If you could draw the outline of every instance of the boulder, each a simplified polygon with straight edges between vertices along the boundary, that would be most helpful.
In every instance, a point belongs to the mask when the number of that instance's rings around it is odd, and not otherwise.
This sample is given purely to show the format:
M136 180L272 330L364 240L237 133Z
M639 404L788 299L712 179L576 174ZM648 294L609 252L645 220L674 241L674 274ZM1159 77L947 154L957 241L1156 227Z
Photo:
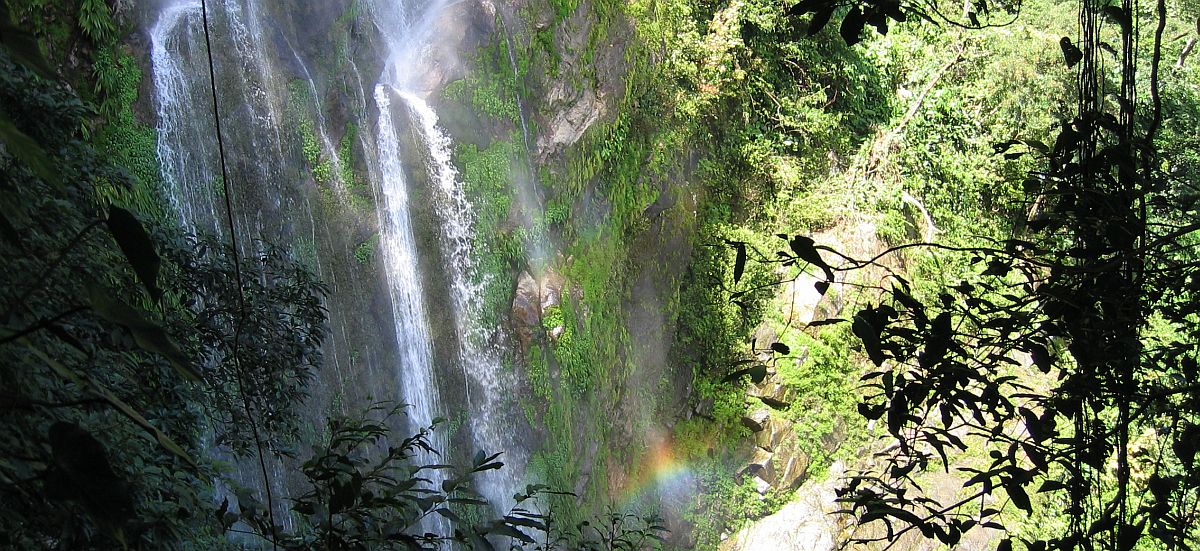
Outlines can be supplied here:
M815 481L805 485L796 495L796 500L786 505L778 512L754 522L721 542L719 546L720 551L833 551L837 548L837 541L845 527L833 512L841 508L836 501L834 489L839 481L840 469L836 464L831 470L831 476L825 481Z
M712 417L715 405L715 400L711 397L700 399L689 413L688 418L695 417L699 417L707 419L712 419Z
M763 322L754 330L753 337L753 349L759 361L766 362L770 360L773 354L770 346L778 340L778 333L769 323Z
M753 455L746 465L739 471L739 475L747 475L752 476L767 482L769 486L774 485L776 477L775 466L773 460L774 454L765 450L756 447Z
M765 470L771 474L769 480L775 488L783 490L793 489L805 480L811 459L808 453L800 447L792 422L775 417L769 417L762 423L763 429L755 434L756 449L770 454L770 468ZM756 452L748 465L747 469L764 456Z
M770 411L765 408L761 408L745 416L741 420L741 424L753 432L758 432L763 431L770 418Z
M774 451L778 447L786 440L795 440L795 435L792 423L779 417L771 416L762 424L763 430L755 433L755 444L760 447L769 451Z
M540 161L544 161L578 141L583 135L607 110L606 100L590 87L577 88L566 79L556 79L545 99L545 103L550 106L552 115L538 134L536 145L536 158Z
M832 454L838 450L847 439L847 423L842 417L835 417L832 429L821 437L821 444L825 452Z
M519 275L512 305L512 317L515 327L515 332L520 342L522 352L526 352L533 339L543 328L551 340L557 340L566 330L561 325L553 327L541 327L550 309L561 305L566 285L566 278L556 271L548 270L540 279L536 279L526 270Z
M794 388L779 381L778 376L769 376L760 383L749 387L747 391L747 395L757 398L766 405L774 409L781 410L787 409L790 404L796 399L797 393Z
M541 316L539 290L537 283L529 272L524 271L518 276L517 286L514 296L511 309L515 332L520 342L522 352L527 351L529 346L541 323Z
M793 490L806 480L808 469L811 463L811 457L801 448L794 439L780 446L772 456L772 471L775 475L774 487L783 490Z
M539 283L540 308L543 315L552 307L559 306L562 302L563 292L566 285L566 278L556 271L548 270L542 277Z
M771 489L772 485L765 480L759 477L754 478L755 487L756 491L761 495L765 495Z

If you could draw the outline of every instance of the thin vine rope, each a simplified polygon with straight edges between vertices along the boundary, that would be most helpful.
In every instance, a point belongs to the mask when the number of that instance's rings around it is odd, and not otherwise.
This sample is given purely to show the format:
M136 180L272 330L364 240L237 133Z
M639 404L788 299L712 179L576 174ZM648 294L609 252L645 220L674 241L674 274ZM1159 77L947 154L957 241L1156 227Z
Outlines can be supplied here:
M252 432L265 493L269 521L271 525L270 542L274 551L278 549L273 497L262 443L249 400L244 391L246 386L245 373L240 360L240 340L246 313L246 306L241 269L240 250L238 246L235 222L232 212L231 193L218 100L215 67L212 51L208 13L206 0L200 0L209 75L212 107L222 180L223 199L225 206L226 221L229 227L231 250L238 293L238 314L236 318L233 345L233 357L239 394Z

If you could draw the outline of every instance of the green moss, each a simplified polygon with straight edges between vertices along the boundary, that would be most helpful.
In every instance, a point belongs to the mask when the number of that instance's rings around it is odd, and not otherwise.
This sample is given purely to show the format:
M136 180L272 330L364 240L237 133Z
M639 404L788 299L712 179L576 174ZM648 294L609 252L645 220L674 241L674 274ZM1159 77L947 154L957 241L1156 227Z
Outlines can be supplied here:
M355 249L353 255L356 261L361 265L366 265L372 263L376 256L376 252L380 238L379 234L374 234L369 238L358 244Z
M98 150L115 164L126 169L134 184L130 188L118 182L105 182L97 188L104 199L131 209L162 222L169 220L171 216L161 191L161 176L157 154L157 133L154 129L137 121L132 110L143 75L132 55L117 49L109 47L99 49L95 54L93 70L96 78L95 94L101 101L101 110L105 116L94 138Z
M476 269L472 276L483 287L481 325L488 327L499 325L511 301L511 283L513 275L513 266L524 258L524 248L508 221L514 195L510 185L515 152L513 140L499 140L481 150L473 144L460 144L454 152L453 161L462 176L465 191L475 207L475 225L474 246Z
M340 178L350 191L361 192L365 186L361 177L354 172L355 156L355 149L354 145L358 138L359 128L352 122L348 122L338 146L338 155L340 162Z
M446 98L464 102L471 106L477 113L510 121L519 121L520 113L516 98L516 87L510 71L505 74L498 69L489 70L485 69L473 73L468 77L449 83L445 90Z

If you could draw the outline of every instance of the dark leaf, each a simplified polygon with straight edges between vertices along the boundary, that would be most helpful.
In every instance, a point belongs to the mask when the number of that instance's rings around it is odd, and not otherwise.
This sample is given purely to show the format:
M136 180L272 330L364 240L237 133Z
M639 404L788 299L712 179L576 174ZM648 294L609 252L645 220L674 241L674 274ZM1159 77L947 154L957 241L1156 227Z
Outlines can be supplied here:
M0 113L0 139L4 144L7 151L29 168L33 173L46 182L57 186L61 183L61 179L50 158L39 144L27 135L19 130L5 114Z
M1064 56L1064 60L1068 68L1072 68L1082 59L1083 55L1082 51L1076 46L1072 42L1069 37L1062 37L1060 41L1060 47Z
M839 31L841 36L847 45L853 45L857 43L861 40L861 35L866 19L859 7L855 6L850 9L845 16L843 20Z
M875 406L865 403L859 403L857 407L861 416L868 420L876 420L882 417L886 409L882 404Z
M1014 505L1027 513L1032 512L1032 509L1029 496L1024 489L1021 483L1015 480L1010 479L1003 485Z
M1009 263L999 260L992 260L987 263L987 269L981 274L985 276L999 276L1001 277L1007 274L1011 271L1011 267Z
M815 12L812 19L809 24L807 31L808 36L814 36L820 32L829 22L836 7L836 4L835 4Z
M839 318L829 318L827 319L814 321L808 324L809 327L818 327L822 326L833 325L847 321L847 320Z
M797 257L823 270L826 281L835 281L834 273L831 268L821 257L812 238L797 235L792 238L789 243L791 249Z
M908 398L902 393L897 395L890 403L887 413L887 422L889 432L894 436L900 437L900 432L908 416Z
M161 262L150 236L137 218L127 210L114 206L110 206L107 224L109 230L126 258L153 300L159 302L163 293L158 286L158 279Z
M767 370L766 366L762 364L758 364L745 369L737 370L721 380L726 383L738 381L744 376L749 375L752 381L757 384L762 382L765 378L767 374Z
M1046 480L1037 491L1037 493L1054 492L1060 491L1066 489L1067 485L1063 482L1055 480Z
M785 12L786 16L790 18L813 12L825 7L827 7L830 2L827 0L802 0L791 7Z
M489 533L496 535L514 538L528 544L535 543L533 539L521 531L510 525L503 522L496 522L488 529Z
M443 507L435 510L436 513L455 523L460 523L463 521L459 516L449 509Z
M1103 8L1102 13L1108 18L1119 25L1123 33L1130 33L1132 24L1131 19L1128 13L1123 7L1115 5L1108 5Z
M1045 346L1038 343L1030 343L1027 347L1032 359L1034 363L1042 373L1049 373L1053 365L1053 359Z
M105 320L127 328L134 335L134 341L144 350L164 356L181 376L192 381L201 381L201 375L192 365L185 353L178 347L162 327L148 320L137 310L119 301L103 288L94 284L88 287L89 302L94 312Z
M886 358L881 346L880 337L880 330L867 320L863 314L867 311L862 311L859 315L855 317L852 326L853 333L861 340L868 355L872 362L878 367L882 365Z
M747 251L745 242L727 242L727 244L735 249L736 253L733 274L733 279L734 283L738 283L743 276L747 259Z

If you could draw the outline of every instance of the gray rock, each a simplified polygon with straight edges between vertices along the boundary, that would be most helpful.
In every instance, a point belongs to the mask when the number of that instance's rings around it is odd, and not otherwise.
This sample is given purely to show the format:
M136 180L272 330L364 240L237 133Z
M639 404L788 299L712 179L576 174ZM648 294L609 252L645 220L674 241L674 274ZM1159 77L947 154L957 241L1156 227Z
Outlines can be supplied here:
M754 453L746 466L741 469L739 475L749 475L767 482L769 486L773 486L776 479L776 475L773 462L774 454L765 450L756 447Z
M741 420L741 424L753 432L759 432L764 430L770 418L770 411L765 408L761 408L745 416Z
M755 443L757 448L771 453L769 473L773 474L770 480L775 488L787 490L795 488L805 480L811 460L810 455L799 445L792 422L776 417L768 417L762 425L764 430L755 433ZM751 461L758 457L756 453Z
M806 484L797 494L797 499L783 507L779 512L761 519L744 528L737 533L721 542L719 549L723 551L835 551L843 526L832 512L840 508L835 501L834 488L840 475L834 467L828 480Z
M538 286L535 280L527 271L523 271L518 278L517 286L514 296L511 309L515 332L520 342L522 352L527 351L541 322L540 300Z

